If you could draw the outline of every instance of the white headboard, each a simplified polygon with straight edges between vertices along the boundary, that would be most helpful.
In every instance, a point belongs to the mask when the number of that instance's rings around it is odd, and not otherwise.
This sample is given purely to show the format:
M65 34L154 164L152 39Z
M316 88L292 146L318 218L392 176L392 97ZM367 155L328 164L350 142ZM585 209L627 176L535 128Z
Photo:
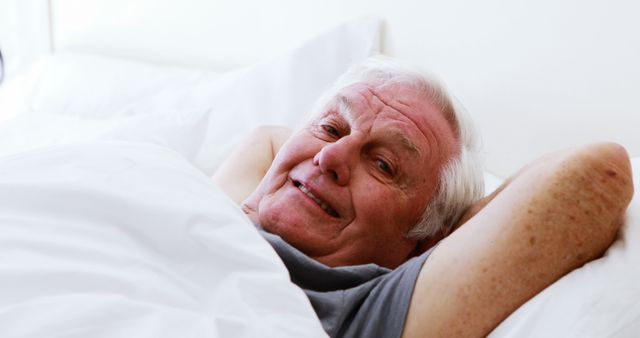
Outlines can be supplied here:
M640 10L640 2L617 0L608 1L548 0L531 1L415 0L270 0L50 0L52 47L54 51L68 50L94 52L160 63L219 69L230 69L281 52L332 25L354 17L369 16L384 19L383 49L388 54L405 59L439 76L475 118L482 135L489 171L505 177L531 158L553 149L602 140L616 141L626 146L632 156L640 156L640 105L637 100L640 86L640 22L636 17Z

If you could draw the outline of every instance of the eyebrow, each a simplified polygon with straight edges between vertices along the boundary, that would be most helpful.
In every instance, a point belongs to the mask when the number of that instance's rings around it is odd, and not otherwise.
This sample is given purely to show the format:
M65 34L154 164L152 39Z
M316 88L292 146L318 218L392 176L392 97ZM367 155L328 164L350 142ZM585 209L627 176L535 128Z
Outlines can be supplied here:
M399 142L398 143L402 145L404 149L408 150L411 155L413 156L417 156L421 153L419 149L413 141L408 138L405 134L398 130L393 130L391 135L393 139L394 139Z
M421 153L418 147L412 140L408 138L406 134L399 130L395 129L391 131L391 138L399 144L400 144L413 156L419 156ZM354 118L354 114L352 108L352 101L347 97L343 95L339 95L336 97L338 110L337 111L340 116L344 118L351 123Z
M351 100L347 97L343 95L338 95L336 99L337 101L337 111L339 115L345 119L350 123L352 123L354 119L354 114L352 108L353 105Z

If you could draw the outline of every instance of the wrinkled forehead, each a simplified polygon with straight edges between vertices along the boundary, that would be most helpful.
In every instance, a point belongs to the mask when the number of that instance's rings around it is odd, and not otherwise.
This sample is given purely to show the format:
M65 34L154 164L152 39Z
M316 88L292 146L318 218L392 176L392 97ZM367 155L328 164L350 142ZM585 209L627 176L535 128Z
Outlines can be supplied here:
M329 113L338 113L349 121L361 114L369 112L374 114L387 113L397 113L408 119L415 128L423 135L442 134L443 139L457 140L452 124L434 103L427 93L427 90L416 85L401 82L385 81L368 81L351 84L338 90L325 101L324 108L317 113L314 120L322 117Z

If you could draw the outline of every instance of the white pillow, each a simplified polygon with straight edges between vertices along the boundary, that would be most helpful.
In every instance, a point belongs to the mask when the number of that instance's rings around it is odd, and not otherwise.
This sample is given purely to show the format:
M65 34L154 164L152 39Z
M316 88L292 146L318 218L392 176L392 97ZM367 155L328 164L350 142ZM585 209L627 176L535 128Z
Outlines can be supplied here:
M161 139L166 136L171 144L180 144L173 149L182 152L207 174L211 174L236 141L258 125L265 124L295 125L313 103L348 67L379 51L379 21L370 19L362 19L340 25L312 39L285 55L238 70L220 74L207 71L164 67L102 56L79 54L55 54L39 65L38 75L30 83L21 118L0 128L0 154L53 143L65 143L101 137L108 131L110 136L162 143ZM205 130L193 132L187 128L155 127L151 137L148 130L149 121L158 120L171 121L163 115L198 113L209 111ZM121 124L112 120L126 118L127 130L114 134L113 126ZM147 118L127 119L145 114Z
M487 196L497 189L502 184L504 180L495 175L492 174L486 171L482 174L484 174L485 196Z
M340 25L326 33L314 38L290 53L281 57L259 63L254 66L220 76L215 82L204 82L196 86L174 90L166 90L159 93L154 97L136 102L119 113L123 115L135 115L166 109L182 109L199 110L211 108L212 113L210 117L205 143L197 155L194 164L209 175L213 174L217 166L236 143L250 131L259 125L272 124L294 126L304 117L315 101L334 81L352 65L362 61L379 50L379 22L375 20L364 19Z
M190 162L194 162L200 148L204 142L207 132L208 120L211 115L209 110L195 111L182 111L163 114L155 114L137 115L110 120L111 127L105 129L100 139L108 140L140 142L153 144L174 150L180 154Z
M37 79L41 73L41 67L32 66L29 70L7 79L2 83L0 85L0 124L1 124L13 117L20 114L27 109L27 104L30 90L37 81Z
M97 118L109 118L132 102L151 96L162 90L182 88L192 86L202 81L214 82L217 78L218 74L205 70L157 66L141 62L92 54L68 53L63 52L46 57L33 67L38 69L39 75L32 87L27 104L27 110L34 113L44 113Z

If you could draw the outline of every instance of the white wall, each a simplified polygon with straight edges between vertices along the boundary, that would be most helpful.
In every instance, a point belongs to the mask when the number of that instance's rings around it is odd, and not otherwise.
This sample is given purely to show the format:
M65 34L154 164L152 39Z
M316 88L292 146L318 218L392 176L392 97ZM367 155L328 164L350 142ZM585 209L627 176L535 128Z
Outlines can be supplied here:
M629 0L484 0L431 0L276 0L264 1L242 0L198 0L180 1L158 0L54 0L55 48L93 51L150 60L161 63L178 63L217 68L230 68L249 63L291 47L310 35L340 21L361 16L379 17L385 20L383 43L386 52L421 65L442 77L475 118L482 130L489 170L505 177L533 157L553 149L601 140L612 140L624 144L633 155L640 156L640 140L637 132L640 108L636 99L640 84L640 26L640 2ZM141 19L142 12L148 19Z
M50 46L48 0L0 0L0 45L5 61L5 80L26 67L33 62L40 56L50 51Z
M58 50L88 51L128 57L164 64L179 64L221 69L237 67L281 52L333 24L354 17L371 16L383 19L385 23L383 42L385 52L418 64L440 76L473 115L483 133L488 169L504 177L534 157L554 149L601 140L616 141L626 146L632 156L640 156L640 105L637 99L640 83L640 2L633 0L445 0L267 0L52 0L54 48ZM48 49L46 0L0 0L0 42L7 47L6 55L11 67L16 68ZM6 27L13 29L11 35L5 32Z

